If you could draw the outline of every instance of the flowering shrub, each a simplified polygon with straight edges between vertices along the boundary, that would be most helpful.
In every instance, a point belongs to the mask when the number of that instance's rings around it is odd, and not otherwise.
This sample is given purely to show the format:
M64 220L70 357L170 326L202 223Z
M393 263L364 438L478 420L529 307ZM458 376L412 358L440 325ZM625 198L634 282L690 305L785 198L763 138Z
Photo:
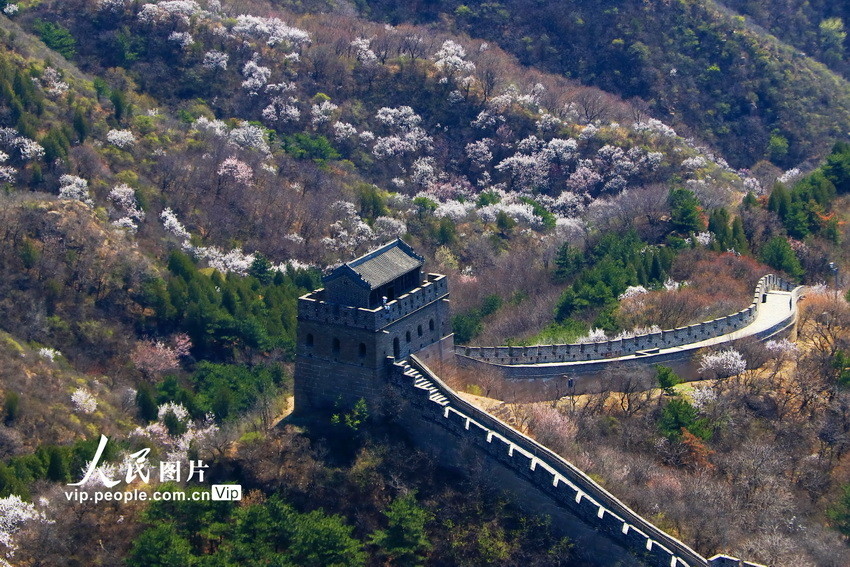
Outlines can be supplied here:
M231 177L238 185L249 186L252 184L254 174L252 168L246 163L241 161L235 157L229 157L221 163L217 172L220 177Z
M699 374L713 373L720 377L726 377L739 374L746 369L746 361L741 353L734 349L730 348L713 353L710 353L703 356L700 362Z
M213 70L217 69L226 70L229 59L229 55L223 52L211 50L205 53L202 65L204 68Z
M63 199L71 199L78 200L89 206L93 206L93 202L88 190L88 183L86 180L76 176L66 174L59 177L60 184L59 197Z
M434 54L435 66L442 71L449 77L453 77L458 74L472 72L475 68L474 64L465 60L466 53L461 45L451 40L445 40L438 51Z
M83 388L78 388L71 394L71 400L76 411L86 414L91 414L96 410L97 404L96 400L92 394Z
M112 129L107 134L107 141L114 146L124 149L132 146L136 141L135 137L130 130L118 130Z

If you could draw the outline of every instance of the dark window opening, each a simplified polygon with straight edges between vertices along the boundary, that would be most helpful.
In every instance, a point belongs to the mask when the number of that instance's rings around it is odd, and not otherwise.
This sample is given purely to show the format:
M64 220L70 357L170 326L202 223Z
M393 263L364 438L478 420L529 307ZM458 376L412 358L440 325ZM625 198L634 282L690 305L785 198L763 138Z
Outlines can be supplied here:
M410 331L407 331L406 334L406 342L411 342L411 335Z
M433 319L430 319L429 324L429 329L430 331L434 331L435 327L435 324Z
M360 343L359 348L359 352L358 350L359 357L364 358L366 355L366 347L365 343Z
M421 325L418 325L417 330L419 338L420 337L423 335L423 330Z
M334 338L332 344L332 349L334 353L339 353L340 351L340 341L338 338Z
M400 358L400 350L399 339L397 336L393 341L393 354L396 359Z
M313 334L309 333L306 336L306 346L312 348L314 345L314 338Z

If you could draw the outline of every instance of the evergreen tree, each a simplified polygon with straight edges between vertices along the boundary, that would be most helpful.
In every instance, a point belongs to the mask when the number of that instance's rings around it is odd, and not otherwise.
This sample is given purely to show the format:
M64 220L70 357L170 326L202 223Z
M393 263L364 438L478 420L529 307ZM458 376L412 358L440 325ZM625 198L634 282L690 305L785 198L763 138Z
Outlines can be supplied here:
M692 191L682 188L673 188L669 195L669 203L671 207L671 223L674 229L680 233L687 234L703 230L705 226L700 213L699 202Z
M128 567L188 567L195 564L195 558L192 554L189 542L177 532L172 523L161 523L146 530L136 539L126 561Z
M749 250L749 246L743 226L742 218L736 216L732 223L730 247L741 254L746 254Z
M655 378L659 385L666 395L670 396L675 395L674 386L682 382L681 378L669 367L661 365L656 365L656 374Z
M725 208L719 208L712 211L709 219L708 230L714 234L714 241L716 244L716 249L723 251L729 248L731 243L731 233L729 225L729 214Z
M768 210L776 213L783 220L786 218L790 210L791 204L791 195L782 183L776 183L769 197L767 206Z
M380 547L383 554L389 557L393 565L406 566L413 566L420 565L424 562L425 554L431 547L425 531L425 525L429 519L429 514L417 505L414 494L410 493L397 499L391 503L385 513L388 520L388 526L386 530L379 530L372 535L370 542Z
M759 255L761 260L768 265L776 269L784 272L796 278L803 275L803 270L798 258L788 242L784 237L776 236L767 242L762 248Z

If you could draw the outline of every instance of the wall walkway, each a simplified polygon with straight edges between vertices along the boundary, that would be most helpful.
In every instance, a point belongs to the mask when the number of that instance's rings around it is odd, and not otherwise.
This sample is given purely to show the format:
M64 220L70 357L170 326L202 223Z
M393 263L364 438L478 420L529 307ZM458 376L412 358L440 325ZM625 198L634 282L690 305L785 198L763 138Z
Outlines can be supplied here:
M489 414L462 399L414 355L409 360L394 363L390 379L420 419L429 422L458 438L467 441L487 458L500 464L544 494L558 506L624 550L640 564L656 567L724 567L733 565L758 566L725 556L706 559L683 543L648 522L563 458ZM516 494L517 499L523 499L523 495Z

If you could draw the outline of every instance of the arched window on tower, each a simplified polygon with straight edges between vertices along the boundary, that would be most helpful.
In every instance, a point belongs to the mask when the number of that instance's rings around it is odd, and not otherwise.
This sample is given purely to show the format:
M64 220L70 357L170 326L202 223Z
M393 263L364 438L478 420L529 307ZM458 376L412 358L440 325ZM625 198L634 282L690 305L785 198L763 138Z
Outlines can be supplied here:
M430 331L434 331L435 327L435 324L433 319L430 319L429 324L429 329Z
M312 333L308 333L306 336L305 342L306 346L312 348L314 345L314 337Z
M410 331L407 331L406 334L406 342L410 343L411 341L411 335Z
M423 332L422 325L418 325L417 330L418 335L420 338L423 334Z
M365 343L360 342L358 352L360 358L365 358L367 349Z
M340 351L340 341L338 338L334 338L332 342L332 347L333 353L338 354Z
M396 337L393 340L393 355L396 359L400 358L400 348L399 339L400 338Z

